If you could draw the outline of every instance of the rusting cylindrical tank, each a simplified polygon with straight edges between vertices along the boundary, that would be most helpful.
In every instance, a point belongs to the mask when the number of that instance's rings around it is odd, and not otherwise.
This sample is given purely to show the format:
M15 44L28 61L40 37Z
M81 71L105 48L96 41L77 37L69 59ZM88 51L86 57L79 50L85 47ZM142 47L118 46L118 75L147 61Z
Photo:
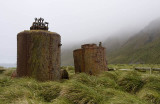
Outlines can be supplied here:
M29 31L25 31L18 33L17 38L17 75L18 77L22 77L26 76L36 78L36 79L41 81L52 80L57 80L61 78L60 67L60 57L61 43L61 39L60 35L56 33L43 30L31 30Z
M107 67L107 62L105 56L106 58L105 49L105 48L101 46L101 43L98 47L96 44L86 44L84 45L83 46L82 44L81 49L74 50L73 53L74 61L75 71L76 73L80 72L84 72L92 75L96 75L103 71L107 71L108 70Z

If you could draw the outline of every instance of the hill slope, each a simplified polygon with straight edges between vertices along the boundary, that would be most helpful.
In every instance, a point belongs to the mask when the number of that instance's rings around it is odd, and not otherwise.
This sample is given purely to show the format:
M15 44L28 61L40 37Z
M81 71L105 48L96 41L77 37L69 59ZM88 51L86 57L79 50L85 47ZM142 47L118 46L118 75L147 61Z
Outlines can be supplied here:
M109 52L107 55L109 64L110 63L160 63L160 19L158 19L152 22L146 27L141 31L139 33L132 37L125 43L116 51Z

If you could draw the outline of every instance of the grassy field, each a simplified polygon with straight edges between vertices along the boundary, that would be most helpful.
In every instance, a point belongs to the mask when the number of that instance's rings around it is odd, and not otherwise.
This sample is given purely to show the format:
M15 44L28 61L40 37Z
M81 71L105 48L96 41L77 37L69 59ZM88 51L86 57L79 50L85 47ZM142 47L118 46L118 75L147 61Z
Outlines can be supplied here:
M29 78L16 78L12 79L10 76L15 69L6 70L0 73L0 104L160 104L160 73L157 72L151 75L146 72L145 73L139 72L133 70L129 71L120 71L120 70L105 72L97 76L91 76L83 73L79 74L74 74L74 67L68 66L70 67L61 67L68 70L70 78L69 80L54 81L44 82L39 82L33 79ZM135 67L159 67L159 65L128 65L122 64L120 65L109 65L110 68L115 68L120 69L129 68L131 69ZM0 69L3 69L2 66Z
M109 64L108 66L109 68L122 69L133 69L137 67L141 67L148 68L148 67L153 68L160 68L160 64Z

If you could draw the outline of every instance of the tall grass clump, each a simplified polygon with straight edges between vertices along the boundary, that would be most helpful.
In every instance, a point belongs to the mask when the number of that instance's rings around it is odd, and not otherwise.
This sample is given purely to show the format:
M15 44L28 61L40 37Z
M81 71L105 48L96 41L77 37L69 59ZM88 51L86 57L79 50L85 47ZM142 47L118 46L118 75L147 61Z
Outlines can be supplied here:
M42 89L40 90L38 95L46 102L51 102L55 99L60 95L61 88L59 84L53 83L44 83L46 84L42 84ZM51 85L52 84L54 85Z
M71 103L78 104L98 104L104 102L106 99L107 101L107 96L106 96L100 92L103 92L101 91L96 88L90 87L83 84L79 82L73 81L71 82L73 83L69 83L64 90L65 94L64 92L63 95L61 96L63 96L71 101L73 102Z
M141 77L141 74L135 71L131 71L127 72L123 72L122 74L118 79L118 84L122 89L122 90L126 91L130 93L135 93L141 89L143 87L144 83Z
M108 95L109 97L108 101L102 104L149 104L147 102L137 97L136 95L125 92L124 91L110 88L109 89L105 89L104 92L104 94L105 92L107 96Z
M145 75L143 79L145 84L142 89L138 94L138 95L141 99L145 99L147 101L151 103L158 104L160 104L160 76L150 75L146 76Z
M102 76L102 74L99 76L93 76L83 73L79 73L81 74L77 74L73 76L73 80L77 82L79 82L88 86L93 87L103 87L110 88L114 88L118 86L114 79L111 78L111 75L110 77L105 75L104 73ZM107 71L106 73L108 73Z

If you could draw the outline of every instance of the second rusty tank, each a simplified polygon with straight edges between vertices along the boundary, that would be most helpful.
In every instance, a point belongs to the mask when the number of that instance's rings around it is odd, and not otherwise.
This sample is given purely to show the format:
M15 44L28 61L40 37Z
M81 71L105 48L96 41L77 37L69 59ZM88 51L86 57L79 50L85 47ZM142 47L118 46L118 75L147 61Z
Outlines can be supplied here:
M101 41L98 47L96 44L85 44L81 46L81 49L74 50L73 53L74 60L75 72L77 73L84 72L91 75L96 75L103 71L107 71L108 70L107 66L106 55L106 49L103 47L102 46Z

